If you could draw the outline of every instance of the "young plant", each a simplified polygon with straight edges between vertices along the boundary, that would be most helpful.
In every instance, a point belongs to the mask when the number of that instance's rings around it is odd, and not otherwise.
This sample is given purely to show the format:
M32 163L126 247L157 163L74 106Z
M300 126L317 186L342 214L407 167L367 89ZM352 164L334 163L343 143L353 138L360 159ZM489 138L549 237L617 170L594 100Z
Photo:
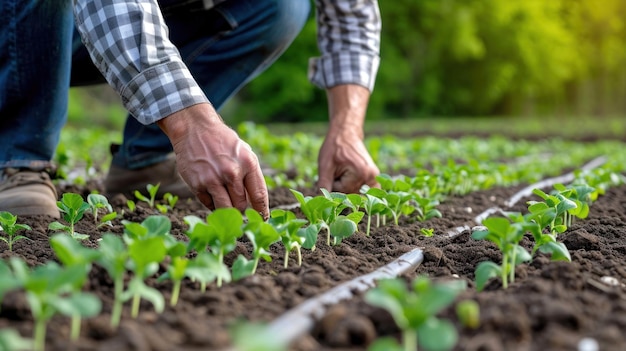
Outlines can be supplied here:
M35 321L34 332L34 351L41 351L45 350L45 335L48 321L57 313L69 316L91 317L99 314L101 310L101 302L95 295L84 292L76 291L72 288L80 281L85 279L83 267L73 266L64 268L53 262L49 262L45 265L37 266L33 270L29 270L25 262L12 256L10 263L16 278L20 281L26 292L27 300Z
M248 221L243 228L246 235L253 245L253 252L252 254L254 263L251 271L251 275L255 273L258 266L258 262L263 259L267 262L271 262L272 259L269 251L272 244L280 240L280 235L277 231L276 228L269 223L266 223L259 213L254 210L249 208L245 212Z
M186 251L196 250L198 253L206 251L208 245L215 258L219 265L224 265L223 260L225 255L235 249L237 240L243 235L243 217L237 209L231 208L219 208L207 215L206 222L195 216L187 216L183 219L190 227L186 234L190 240ZM231 279L230 273L226 275L221 274L217 276L217 286L221 287L223 281ZM225 270L218 270L222 272Z
M200 282L201 286L201 292L205 292L207 284L217 280L218 278L222 281L228 282L231 278L231 274L228 267L223 262L219 261L219 257L207 251L201 251L188 263L185 273L191 280ZM233 264L233 271L232 278L236 280L235 273L235 268Z
M9 251L12 252L12 248L14 243L20 240L31 240L26 237L21 235L17 235L18 230L31 230L31 227L25 224L17 224L17 216L5 211L0 211L0 228L7 236L0 236L0 240L4 241L8 246Z
M438 200L418 196L416 194L413 199L418 205L416 208L417 216L418 221L423 222L430 219L435 217L439 218L443 217L440 211L436 209L436 206L440 204Z
M160 186L160 184L152 185L154 184L147 184L146 188L148 195L149 196L143 195L139 190L135 190L134 194L137 199L144 202L148 203L149 207L151 208L155 208L155 205L156 195Z
M64 193L61 200L57 202L57 206L63 214L63 218L69 225L65 225L57 221L50 223L48 229L65 232L73 238L77 240L84 240L89 238L89 235L75 232L74 228L76 223L77 223L83 218L84 214L90 207L88 203L84 201L81 195L74 193Z
M418 344L422 347L429 350L448 350L453 348L457 341L458 336L455 327L450 321L438 319L435 315L445 308L452 304L458 294L466 288L465 281L458 280L436 284L432 282L425 276L419 276L412 282L412 289L408 290L404 281L400 279L387 279L379 281L378 286L365 294L365 301L372 305L383 308L390 313L402 333L402 346L398 345L395 340L383 339L376 341L369 350L396 350L413 351L418 350Z
M98 194L92 193L87 196L87 202L89 205L94 219L94 223L99 227L106 225L111 225L111 221L117 217L117 213L113 211L112 207L105 196ZM104 216L100 220L100 222L98 222L99 209L104 209L106 212Z
M577 208L576 203L559 193L552 195L547 194L539 189L533 189L533 193L543 199L545 201L528 201L528 209L530 213L529 218L534 220L543 228L548 228L551 233L555 236L566 231L567 229L567 212Z
M370 236L371 223L371 219L373 215L378 215L382 214L386 210L387 206L386 200L384 198L380 198L367 193L365 193L362 207L363 207L367 216L366 236Z
M310 229L304 242L303 247L314 251L316 245L319 232L322 228L329 230L327 222L334 213L335 203L323 196L319 196L313 197L309 196L305 196L300 192L293 189L289 189L300 204L300 208L310 224ZM329 244L329 239L327 241Z
M100 253L93 249L85 247L80 244L75 240L63 234L57 234L50 238L50 244L60 262L66 267L74 267L82 272L79 276L83 279L76 279L70 287L72 292L80 292L86 281L93 262L99 258ZM78 340L80 334L81 320L82 320L80 312L76 310L72 316L71 331L70 336L73 341Z
M129 258L128 249L120 237L114 234L104 234L97 250L101 253L96 261L100 266L104 267L113 281L114 285L114 299L110 323L113 328L117 328L120 323L123 305L124 277L126 270L126 264Z
M575 203L576 207L568 210L566 214L566 219L565 224L569 227L571 224L572 216L582 219L586 218L589 213L589 204L592 202L591 195L596 189L584 183L582 184L578 184L567 187L561 184L555 184L554 187L560 194Z
M336 192L329 192L325 189L321 189L321 191L325 197L335 203L334 212L333 216L330 218L329 223L327 242L328 245L331 235L333 238L333 245L339 245L343 239L352 235L358 231L358 225L364 216L364 212L358 211L363 201L362 197L357 194L347 194ZM345 209L349 209L350 213L343 215Z
M171 223L166 216L148 216L141 224L127 221L123 222L125 228L123 237L128 247L129 265L134 274L128 285L128 289L122 295L122 300L125 301L132 299L131 314L133 318L137 318L139 311L139 305L141 298L147 299L151 302L158 313L162 312L164 308L164 299L161 293L157 290L145 284L144 280L157 272L159 265L165 258L167 254L167 243L171 227Z
M502 254L502 261L501 266L491 261L484 261L479 263L475 271L476 285L477 290L481 291L488 280L493 277L500 276L504 290L508 287L509 282L514 282L515 274L515 266L523 262L531 260L532 256L522 247L519 244L525 232L524 226L519 223L511 223L509 219L500 217L491 217L484 220L483 224L488 230L477 231L473 232L472 237L477 240L487 239L497 245Z
M305 240L305 229L301 228L308 222L305 220L296 218L296 216L293 212L280 209L276 209L271 211L269 223L276 228L281 237L281 239L285 249L284 263L284 267L288 268L289 255L292 250L296 250L297 254L297 262L298 266L301 266L302 260L301 247Z
M506 212L505 215L512 221L521 227L524 232L530 232L532 235L535 243L532 250L531 255L533 255L538 251L548 254L551 254L551 260L556 261L560 260L571 261L571 257L569 252L564 243L556 241L556 236L551 233L544 233L542 226L535 221L530 219L532 214L528 214L524 216L516 212Z

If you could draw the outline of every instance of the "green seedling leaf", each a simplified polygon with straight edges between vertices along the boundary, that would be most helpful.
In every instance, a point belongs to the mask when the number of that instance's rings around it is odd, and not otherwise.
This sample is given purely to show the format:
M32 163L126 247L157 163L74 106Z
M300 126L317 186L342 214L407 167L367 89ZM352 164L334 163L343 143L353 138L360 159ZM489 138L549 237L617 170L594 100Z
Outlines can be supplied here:
M234 281L236 281L252 275L254 274L255 265L256 261L254 260L249 260L242 255L239 255L233 264L232 271L232 277Z
M477 302L473 300L463 300L458 303L455 308L457 316L462 325L467 328L472 329L477 329L480 325L480 308Z
M477 267L475 272L475 276L476 290L480 292L483 290L485 285L489 279L503 275L502 274L502 267L493 262L489 261L484 261L479 263Z
M88 248L82 245L75 240L66 235L56 234L51 237L50 244L56 255L61 263L66 266L77 265L89 265L95 261L100 257L101 253L96 250Z
M334 245L339 245L342 239L346 238L354 234L357 230L357 226L354 221L344 216L339 216L335 221L330 224L330 232L334 239Z
M305 241L303 242L302 247L310 250L314 252L317 243L318 235L321 229L320 225L313 224L309 224L309 226L302 228L298 230L299 235L304 237Z
M13 244L20 240L31 240L26 237L21 235L17 235L18 230L31 230L31 227L25 224L17 224L17 217L10 213L5 211L0 211L0 230L6 233L6 237L0 237L0 241L1 240L7 243L10 252L12 252Z
M280 338L276 338L273 334L271 334L266 325L255 323L241 322L234 325L234 326L230 331L231 337L238 351L286 351L288 348Z
M418 343L426 348L436 345L442 349L447 350L456 344L456 329L447 321L441 321L435 315L451 304L459 293L466 288L465 282L460 280L434 284L426 276L419 276L412 282L412 291L408 290L405 283L400 279L385 279L378 282L378 287L368 291L365 295L365 301L373 305L386 309L392 316L397 325L402 330L404 350L417 350ZM435 339L440 340L438 345Z
M122 307L123 302L122 297L124 281L124 275L126 271L126 263L129 258L127 249L123 241L119 236L112 234L104 234L98 248L100 256L97 260L98 264L106 269L114 283L114 304L111 316L111 326L117 328L121 319Z
M217 256L205 251L199 253L189 264L187 271L187 275L191 280L201 282L201 290L204 291L207 283L211 283L217 279L224 282L230 282L231 278L231 274L227 266Z
M63 215L63 219L70 225L68 226L62 227L54 222L49 225L49 229L58 230L62 230L68 233L73 238L77 240L83 240L88 238L89 236L85 234L80 234L75 232L74 229L75 224L79 222L83 218L84 214L90 207L88 203L84 201L81 195L73 193L64 193L61 200L57 202L57 206Z
M456 329L452 323L446 320L442 320L434 318L430 318L421 326L417 330L417 335L419 343L425 350L442 350L440 351L451 350L456 345L458 338Z
M245 212L249 222L244 226L245 235L249 238L253 245L253 257L255 262L255 266L253 272L254 273L258 264L258 262L261 258L268 262L271 261L270 246L274 243L280 241L280 235L271 224L264 222L263 218L254 209L247 209Z
M13 329L0 329L0 350L13 351L25 351L33 349L33 341L30 339L23 338L18 332Z
M404 350L393 337L384 337L376 340L368 347L367 351L404 351Z

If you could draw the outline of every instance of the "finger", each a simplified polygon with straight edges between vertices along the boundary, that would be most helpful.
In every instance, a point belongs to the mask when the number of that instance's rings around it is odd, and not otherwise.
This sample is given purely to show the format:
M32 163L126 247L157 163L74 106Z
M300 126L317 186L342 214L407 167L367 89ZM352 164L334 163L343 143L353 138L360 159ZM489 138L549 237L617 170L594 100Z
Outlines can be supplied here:
M266 221L269 217L269 201L267 187L259 167L258 170L247 174L244 179L245 189L248 195L252 208L258 212Z
M210 210L214 210L215 208L212 197L207 192L197 193L196 195L199 201Z
M333 183L334 185L335 177L334 176L335 168L330 165L327 165L320 163L318 167L319 168L318 175L318 180L317 185L319 189L323 188L331 192L334 187Z
M248 203L247 202L246 193L243 182L241 178L237 176L232 179L227 185L228 193L230 196L230 200L233 206L234 207L243 212L247 207Z
M222 186L218 186L207 190L214 201L215 208L228 208L233 207L229 194L226 188Z

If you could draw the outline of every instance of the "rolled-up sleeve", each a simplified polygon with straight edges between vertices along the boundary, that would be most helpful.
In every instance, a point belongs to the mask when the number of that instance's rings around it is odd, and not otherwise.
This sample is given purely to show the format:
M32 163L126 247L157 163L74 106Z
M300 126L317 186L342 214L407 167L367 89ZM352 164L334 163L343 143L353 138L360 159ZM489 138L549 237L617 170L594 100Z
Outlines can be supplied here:
M318 25L318 45L322 56L313 58L309 61L309 78L312 83L322 88L329 88L341 84L359 84L373 91L380 60L380 44L381 18L377 0L316 0L317 10L316 16Z
M153 123L173 113L193 105L208 101L206 97L183 62L177 49L168 39L168 30L155 0L74 0L74 9L77 27L94 63L109 83L121 97L126 109L143 124Z

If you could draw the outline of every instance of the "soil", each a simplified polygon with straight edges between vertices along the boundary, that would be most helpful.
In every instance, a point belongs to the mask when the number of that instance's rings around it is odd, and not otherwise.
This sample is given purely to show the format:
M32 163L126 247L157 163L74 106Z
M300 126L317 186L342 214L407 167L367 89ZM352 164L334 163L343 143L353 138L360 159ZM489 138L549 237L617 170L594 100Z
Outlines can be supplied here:
M270 322L291 308L341 283L374 270L416 247L424 249L424 263L404 276L408 282L421 273L439 279L465 279L469 287L458 299L474 299L480 306L480 327L471 330L460 326L452 309L445 310L441 315L456 324L460 335L456 350L575 350L583 338L594 338L602 350L622 350L626 349L626 248L626 186L611 189L593 205L588 219L576 221L560 238L571 251L572 262L553 262L541 253L529 263L518 266L515 282L504 291L497 280L491 281L483 292L477 293L473 284L475 265L484 260L500 261L500 254L493 244L472 239L469 230L449 238L446 233L461 225L473 226L473 217L489 207L500 206L520 187L498 188L447 199L439 208L444 216L423 223L402 218L399 226L391 225L372 229L371 236L365 237L363 225L359 233L343 241L341 245L328 247L321 238L315 251L303 250L303 265L297 267L294 254L290 258L288 269L283 267L283 248L277 244L272 249L273 262L260 262L257 275L217 288L213 283L201 294L198 284L185 280L177 307L167 306L163 314L156 314L149 303L142 302L139 318L131 319L129 303L125 305L121 326L115 331L109 325L113 292L112 281L101 267L94 266L85 289L98 295L104 303L101 316L83 321L80 340L74 343L69 341L70 320L64 317L54 317L48 327L47 350L217 350L229 345L229 326L239 320ZM291 350L365 350L370 342L380 336L399 336L393 320L386 312L368 305L358 296L351 300L332 307L310 333L292 345ZM18 241L12 253L2 247L1 257L20 256L33 266L55 259L48 242L50 217L23 217L18 222L29 224L34 230L23 233L33 241ZM32 336L32 319L23 293L10 293L3 299L0 311L0 328L12 327L26 337ZM183 216L193 214L203 217L208 213L197 201L181 201L168 216L172 222L172 235L185 240ZM118 219L111 228L96 228L87 214L76 231L93 235L84 245L97 246L97 239L105 232L122 233L123 227ZM286 188L271 191L271 207L296 201ZM135 213L125 212L124 220L139 221L156 212L140 204ZM226 258L229 265L239 253L249 256L250 244L241 239L235 251ZM168 302L172 284L149 279L149 284L160 290ZM61 188L60 193L69 191L87 194L100 185L93 183L85 187ZM126 202L123 195L110 199L119 214ZM434 228L436 236L430 237L420 235L420 228ZM523 211L525 207L523 200L514 210ZM531 242L526 237L522 244L530 249ZM615 279L617 285L611 285L608 277Z

